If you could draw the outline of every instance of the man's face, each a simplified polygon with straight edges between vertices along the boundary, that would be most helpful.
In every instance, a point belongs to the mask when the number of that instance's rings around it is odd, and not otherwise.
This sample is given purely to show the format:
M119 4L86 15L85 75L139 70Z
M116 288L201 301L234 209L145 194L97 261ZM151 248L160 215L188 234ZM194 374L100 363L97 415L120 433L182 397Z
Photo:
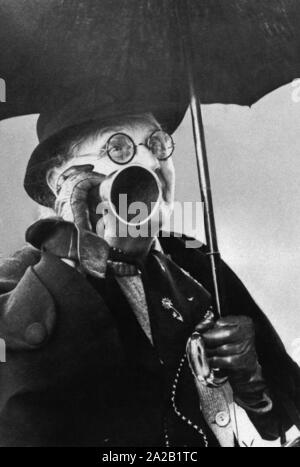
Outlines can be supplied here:
M54 169L51 178L51 187L55 192L55 187L75 168L84 170L93 168L93 171L98 173L107 177L119 170L137 164L156 173L160 181L162 190L162 210L161 208L163 222L167 220L171 213L173 208L175 189L175 171L172 158L162 161L159 160L146 145L148 139L155 131L160 129L159 125L153 118L144 115L139 118L136 118L132 121L124 119L124 124L112 125L103 129L97 138L87 140L82 143L73 151L74 157L61 167ZM131 137L136 146L136 156L127 164L121 166L113 161L104 150L110 137L117 133L124 133Z

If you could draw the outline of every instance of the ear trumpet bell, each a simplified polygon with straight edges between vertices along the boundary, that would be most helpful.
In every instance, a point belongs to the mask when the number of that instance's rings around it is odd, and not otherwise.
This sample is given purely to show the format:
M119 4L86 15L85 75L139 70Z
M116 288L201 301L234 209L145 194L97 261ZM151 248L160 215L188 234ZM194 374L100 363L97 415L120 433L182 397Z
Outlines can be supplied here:
M139 227L148 223L157 215L162 197L162 190L161 183L155 172L139 165L132 165L116 172L103 181L100 187L100 197L102 201L108 202L111 210L117 219L122 223L128 226L135 227Z

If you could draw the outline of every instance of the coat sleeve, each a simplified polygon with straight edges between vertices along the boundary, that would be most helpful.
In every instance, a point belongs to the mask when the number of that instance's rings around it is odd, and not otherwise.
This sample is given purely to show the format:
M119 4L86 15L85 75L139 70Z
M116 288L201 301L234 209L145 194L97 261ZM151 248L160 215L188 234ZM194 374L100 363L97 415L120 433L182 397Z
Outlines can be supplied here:
M113 344L116 340L112 318L100 296L82 275L52 255L41 255L36 250L26 249L0 264L0 337L6 344L6 363L0 363L0 446L31 445L35 439L38 446L51 436L55 437L60 410L68 403L71 391L77 391L74 381L78 381L86 375L87 379L97 372L95 378L100 385L106 370L105 366L113 363ZM108 354L110 348L110 360L100 357ZM37 401L45 399L40 408ZM79 388L76 397L82 397Z
M225 297L225 314L247 315L253 319L256 332L256 344L259 361L263 369L263 373L271 393L274 404L274 408L269 417L253 416L249 414L252 420L264 438L269 439L275 439L295 424L300 429L300 370L298 366L289 356L279 336L268 319L253 299L246 288L236 275L223 261L221 267ZM182 267L188 271L208 290L212 293L213 287L208 259L204 245L197 249L185 248L186 240L192 240L185 237L179 238L172 237L166 240L162 238L161 242L164 250Z
M51 254L40 255L38 251L30 248L26 248L12 257L0 264L0 338L4 340L8 353L8 366L13 362L16 351L20 351L24 358L30 360L34 354L42 355L45 348L51 348L52 358L58 356L60 360L66 359L68 353L76 352L77 357L81 347L91 335L93 327L104 330L112 324L112 318L101 297L81 274ZM89 309L89 315L85 312Z
M41 282L34 271L34 266L39 260L39 254L36 250L29 248L25 248L8 259L3 261L0 267L0 336L4 341L8 351L23 350L29 350L41 346L51 333L55 322L54 303L50 294Z

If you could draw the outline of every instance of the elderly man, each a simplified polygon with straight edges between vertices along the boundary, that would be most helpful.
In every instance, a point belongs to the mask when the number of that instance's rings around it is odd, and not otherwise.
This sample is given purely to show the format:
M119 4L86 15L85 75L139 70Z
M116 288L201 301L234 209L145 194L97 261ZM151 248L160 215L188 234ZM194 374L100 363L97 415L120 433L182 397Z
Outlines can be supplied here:
M53 216L30 227L27 233L28 246L0 266L0 335L7 343L7 363L0 366L0 446L220 446L238 443L232 416L224 403L211 420L201 397L203 393L186 353L187 342L196 329L202 337L209 367L221 369L228 376L237 410L241 409L254 430L267 440L280 438L285 442L285 432L300 421L296 411L300 408L300 375L298 366L290 359L273 328L233 272L223 263L227 316L216 322L212 318L212 284L205 246L197 249L186 248L186 238L160 234L161 227L172 211L174 199L175 173L172 159L174 144L170 134L174 129L168 122L158 121L151 113L123 113L71 123L65 114L53 124L49 118L39 118L39 131L41 143L32 156L25 181L27 191L37 202L54 210ZM112 200L112 177L121 174L119 193L135 199L140 192L147 205L156 189L155 208L144 222L149 228L146 235L121 235L118 227L126 223ZM141 179L146 173L150 175L140 190ZM216 389L216 401L221 400L221 390ZM222 430L233 434L224 438Z

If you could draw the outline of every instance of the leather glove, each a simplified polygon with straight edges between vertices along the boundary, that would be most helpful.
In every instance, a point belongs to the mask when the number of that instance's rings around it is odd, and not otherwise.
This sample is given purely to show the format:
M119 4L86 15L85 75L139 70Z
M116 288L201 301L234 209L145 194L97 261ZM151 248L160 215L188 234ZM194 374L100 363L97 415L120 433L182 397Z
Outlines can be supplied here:
M257 356L255 345L255 331L254 324L251 318L244 316L229 316L220 319L215 323L205 320L199 323L196 329L201 335L204 341L208 360L211 368L223 370L227 373L237 401L240 405L248 410L266 412L272 410L272 402L267 393L267 388Z
M94 233L89 210L89 197L93 189L99 192L99 187L104 177L90 171L86 172L75 170L72 174L65 182L57 199L56 206L57 217L41 220L32 225L27 231L26 236L26 240L36 248L46 252L51 253L62 259L72 261L83 271L97 278L105 278L108 256L109 258L109 245L101 238ZM66 221L64 213L68 212L69 219L71 213L73 222Z

